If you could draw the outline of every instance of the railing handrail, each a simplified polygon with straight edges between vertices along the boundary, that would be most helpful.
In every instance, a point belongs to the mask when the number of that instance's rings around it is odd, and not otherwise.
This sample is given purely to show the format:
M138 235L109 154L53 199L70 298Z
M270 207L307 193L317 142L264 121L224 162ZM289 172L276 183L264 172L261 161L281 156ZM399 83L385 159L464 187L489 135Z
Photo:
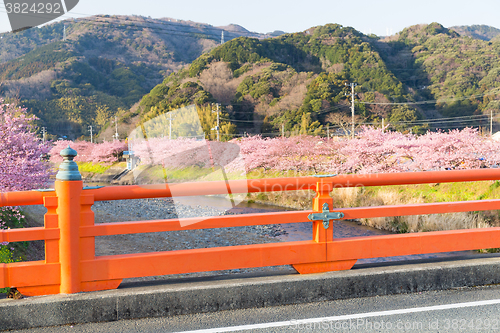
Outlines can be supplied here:
M313 176L251 179L220 181L194 182L136 185L111 186L85 190L86 194L93 195L95 201L121 200L153 198L227 194L228 183L233 194L281 191L315 190L318 183L330 188L359 187L401 185L479 181L500 180L500 168L490 169L455 170L410 172L398 173L357 174L338 175L326 178L317 178ZM34 191L22 191L18 192L8 192L0 193L0 207L9 206L37 205L42 204L44 196L55 196L55 191L38 192Z
M398 255L417 254L500 247L500 228L446 231L398 235L375 236L338 239L333 239L334 220L488 210L500 209L500 200L488 200L415 204L394 206L335 208L330 193L336 188L495 180L500 179L500 169L458 170L379 174L359 174L316 177L299 177L165 184L117 186L98 188L84 188L77 165L73 160L77 152L68 147L61 152L64 158L55 181L55 190L28 191L0 193L0 206L17 206L43 204L47 209L44 219L44 227L0 231L0 242L45 240L45 261L0 264L0 287L17 287L25 295L39 295L100 290L117 288L123 278L281 265L291 265L300 273L308 273L350 269L358 259ZM316 191L312 210L194 218L95 224L92 206L96 201L245 193L310 190ZM261 244L108 256L95 256L95 237L111 235L287 223L299 223L313 221L312 240L307 241Z

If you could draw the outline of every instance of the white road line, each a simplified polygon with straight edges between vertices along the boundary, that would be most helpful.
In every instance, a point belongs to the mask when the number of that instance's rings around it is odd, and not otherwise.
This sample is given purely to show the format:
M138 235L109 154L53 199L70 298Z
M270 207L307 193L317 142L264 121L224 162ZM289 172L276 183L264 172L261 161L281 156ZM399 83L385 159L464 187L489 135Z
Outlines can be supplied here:
M453 309L471 307L489 305L500 304L500 299L493 299L495 300L490 300L462 303L449 304L424 307L393 310L374 312L337 316L296 320L266 323L219 328L186 331L182 331L182 333L208 333L231 332L255 329L262 329L275 327L292 326L313 323L337 321L341 321L353 319L395 315L421 312Z

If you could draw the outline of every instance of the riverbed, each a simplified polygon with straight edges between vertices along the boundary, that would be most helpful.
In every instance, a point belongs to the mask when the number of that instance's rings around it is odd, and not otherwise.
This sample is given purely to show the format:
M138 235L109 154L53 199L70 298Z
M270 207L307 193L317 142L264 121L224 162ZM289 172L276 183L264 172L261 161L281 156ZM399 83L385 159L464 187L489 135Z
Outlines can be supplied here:
M338 238L361 237L370 236L385 235L392 234L389 232L362 225L357 221L344 220L340 221L331 221L333 224L333 237ZM303 222L305 223L281 224L277 226L273 226L273 230L279 229L274 236L280 241L286 242L293 241L297 241L312 240L312 222ZM477 254L477 251L457 251L452 252L403 256L363 259L357 261L357 265L372 263L412 260L432 258L447 258ZM241 202L234 208L228 209L227 212L235 214L243 214L288 211L293 210L288 208L258 203ZM227 202L223 199L218 198L214 196L190 197L177 199L179 203L195 208L201 206L213 208L223 209L227 208Z
M305 221L304 223L280 224L265 226L252 226L228 228L123 235L96 237L96 256L177 250L255 244L308 240L312 240L312 222ZM167 198L109 201L96 202L92 208L95 214L95 223L104 223L166 219L171 219L179 217L197 217L206 218L231 214L243 214L273 212L291 210L287 208L256 203L241 202L235 207L228 209L227 201L213 196L202 197ZM332 221L334 229L334 238L340 238L385 235L389 232L361 225L356 221ZM182 277L192 277L222 275L238 273L274 272L295 273L294 269L289 265L272 267L237 269L215 272L205 272L186 274L181 274ZM474 254L474 250L458 252L381 258L362 259L357 261L356 265L394 261L460 256ZM36 225L43 225L43 215L46 211L43 206L31 206L26 209L29 216L36 220ZM130 282L134 282L174 278L180 275L126 279Z

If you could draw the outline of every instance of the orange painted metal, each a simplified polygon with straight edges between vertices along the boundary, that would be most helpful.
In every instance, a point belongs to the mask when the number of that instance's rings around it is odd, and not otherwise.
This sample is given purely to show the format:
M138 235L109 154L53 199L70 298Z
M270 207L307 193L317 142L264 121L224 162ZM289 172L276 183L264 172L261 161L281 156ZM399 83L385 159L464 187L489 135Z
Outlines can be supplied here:
M59 294L60 292L60 284L56 284L54 285L32 286L22 287L18 287L17 290L24 296L35 296L48 295L52 295Z
M60 264L48 264L43 261L36 261L34 262L20 262L5 264L0 264L0 271L4 272L0 276L0 282L3 287L22 287L59 284Z
M95 237L82 235L81 230L86 227L94 227L94 212L90 209L94 203L94 199L93 195L89 195L84 192L80 198L81 209L80 222L80 236L79 251L80 255L79 259L79 263L89 260L95 260ZM84 281L80 275L79 280L81 282L80 287L81 291L87 291L85 292L102 290L115 289L119 286L123 279L112 279L100 281L92 281L90 282Z
M16 242L27 241L44 240L59 239L59 229L48 230L42 227L33 227L35 228L17 229L0 230L0 243L5 242Z
M333 206L333 200L329 194L333 188L332 183L325 182L321 181L317 181L316 186L316 195L313 201L313 212L322 212L324 204L327 204L331 209ZM313 240L320 243L331 241L333 237L332 225L326 230L323 225L323 221L313 221Z
M485 228L483 229L471 229L403 234L337 239L328 244L328 260L345 260L408 255L470 250L493 248L500 247L500 228Z
M275 224L278 220L280 224L308 222L307 216L313 211L294 211L292 212L266 213L258 214L232 215L225 216L207 217L204 221L197 218L174 219L166 220L157 220L126 222L105 223L89 226L80 227L80 233L81 237L101 236L125 234L130 234L158 232L219 228Z
M94 214L91 209L94 201L132 199L177 196L224 194L228 193L228 182L215 182L110 187L83 190L81 181L56 181L55 191L43 192L17 192L0 194L0 206L43 204L47 208L44 227L0 231L0 242L45 240L45 260L38 262L0 264L0 287L17 287L25 296L100 290L117 288L124 278L279 265L293 265L301 274L350 269L357 259L478 249L483 248L500 247L500 228L464 230L337 239L332 239L335 221L331 220L326 230L323 221L314 221L312 241L266 244L96 257L94 238L98 236L271 224L308 222L307 217L312 212L322 212L324 204L328 204L329 211L342 211L346 219L488 210L500 209L500 200L490 200L377 207L335 208L329 193L339 187L398 185L424 183L493 180L500 179L500 169L420 172L396 174L347 175L323 178L307 177L229 181L229 190L234 193L304 190L316 190L312 211L286 212L205 218L183 219L94 224Z
M376 174L342 175L323 179L322 183L331 183L333 188L348 187L399 185L432 183L500 180L500 169L480 169L475 170L430 171L402 173ZM138 199L160 197L171 197L171 188L175 188L176 196L210 195L215 194L227 194L227 182L203 182L172 184L117 186L85 190L85 194L94 195L95 201L112 200ZM315 190L319 178L311 177L291 177L289 178L255 179L243 180L232 180L228 182L231 188L232 193L247 193L281 191L310 190ZM7 206L37 205L42 204L44 196L54 196L55 192L22 191L24 192L17 192L0 193L0 207Z
M494 200L467 201L461 202L448 202L434 203L416 204L393 206L364 207L348 208L340 209L345 215L343 219L352 219L369 218L391 216L404 216L430 214L452 213L459 212L494 210L500 209L500 200Z
M59 259L59 237L55 238L45 238L45 263L51 267L56 267L57 270L53 269L49 272L44 272L44 276L50 278L50 282L44 283L44 279L37 279L37 281L30 286L17 287L18 289L24 296L32 296L56 294L60 294L60 277L61 273ZM58 205L58 199L55 195L55 192L51 192L52 196L43 196L43 205L47 208L47 212L44 217L44 228L47 233L57 233L60 237L60 232L58 226L58 218L56 210ZM40 274L38 271L36 274Z
M293 266L300 274L316 273L346 269L350 269L355 264L356 260L350 260L348 261L314 262L295 264ZM323 212L323 205L327 204L331 212L333 209L333 200L329 194L333 188L333 184L327 179L322 179L316 183L316 196L313 200L313 212ZM333 221L330 221L327 229L323 224L323 221L313 221L313 241L325 244L324 250L327 252L327 242L331 242L333 239Z
M396 173L366 174L359 174L339 175L334 178L335 183L334 187L362 187L377 186L400 185L435 183L462 182L477 181L496 180L500 180L500 169L487 169L459 170L433 171Z
M21 191L19 192L14 192L0 193L0 207L9 206L17 206L32 205L36 205L43 204L43 196L49 196L50 194L54 195L54 192L48 192L26 191Z
M460 182L494 180L500 180L500 169L481 169L475 170L430 171L402 173L380 174L338 175L334 177L321 179L324 184L330 183L333 188L399 185L452 182ZM119 186L88 190L84 192L94 195L94 201L136 199L166 197L171 197L172 190L175 189L175 196L188 196L222 194L227 194L227 183L222 181L216 182L202 182L171 184ZM292 177L288 178L257 179L241 180L228 180L232 193L248 193L282 191L315 190L318 182L318 178L312 177Z
M76 293L81 291L80 283L81 279L80 275L79 234L81 207L80 199L83 185L82 181L56 181L55 186L58 197L58 206L56 210L59 220L59 228L61 235L59 243L59 259L61 267L60 292L65 294Z
M115 279L113 280L95 281L87 282L83 281L81 284L81 291L84 292L100 291L104 290L108 290L117 289L121 283L123 279Z
M44 228L47 230L59 230L59 219L57 213L58 199L55 195L50 197L44 197L44 207L48 210L44 217ZM59 239L55 240L45 240L45 263L59 263ZM60 273L58 277L60 280Z
M96 260L82 261L82 275L83 281L95 281L172 274L176 274L242 268L271 266L313 262L326 260L325 245L311 241L298 241L300 242L277 243L211 248L171 251L167 252L147 253L96 257Z

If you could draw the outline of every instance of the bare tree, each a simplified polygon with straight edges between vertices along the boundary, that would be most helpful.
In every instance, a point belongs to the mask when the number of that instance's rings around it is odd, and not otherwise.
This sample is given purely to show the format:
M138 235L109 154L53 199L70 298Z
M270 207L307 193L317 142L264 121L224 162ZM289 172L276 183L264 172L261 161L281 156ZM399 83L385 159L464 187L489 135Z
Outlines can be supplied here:
M342 113L331 113L326 116L325 120L343 131L347 136L350 132L352 127L352 119L351 115L347 115ZM366 119L366 118L359 115L355 115L355 130L361 126Z

